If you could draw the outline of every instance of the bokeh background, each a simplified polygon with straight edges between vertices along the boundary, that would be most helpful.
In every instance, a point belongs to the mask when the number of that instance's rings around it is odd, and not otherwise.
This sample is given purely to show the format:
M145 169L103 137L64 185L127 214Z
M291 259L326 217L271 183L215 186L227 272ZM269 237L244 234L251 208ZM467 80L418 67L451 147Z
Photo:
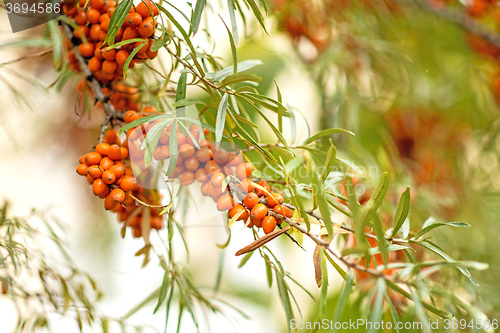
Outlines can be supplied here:
M269 8L269 37L249 21L238 45L239 59L260 59L265 63L252 71L262 77L261 92L275 95L274 78L278 82L287 105L300 111L309 123L309 129L302 121L297 129L299 138L324 128L341 127L354 132L355 136L337 136L334 141L341 156L368 170L388 171L391 176L391 189L395 202L406 185L412 186L411 222L415 229L431 216L440 221L462 221L472 224L470 229L446 229L433 231L435 239L453 258L480 261L490 264L489 270L473 274L480 287L475 287L458 274L450 287L482 308L491 319L500 318L500 267L497 263L500 232L500 132L498 98L495 86L498 64L495 57L478 48L477 39L457 24L407 1L274 1ZM98 307L106 314L119 317L162 284L163 271L154 260L145 268L141 268L142 259L133 254L142 247L142 239L121 238L115 217L105 212L101 201L90 194L87 184L75 172L78 158L94 144L103 118L99 112L92 112L90 117L78 117L75 106L77 79L69 81L61 92L45 88L58 77L52 68L50 55L0 67L0 143L0 198L11 201L13 213L23 215L33 207L52 206L53 211L66 225L65 242L79 267L95 276L105 294ZM240 260L232 254L252 241L251 234L233 228L231 243L225 251L214 244L226 242L227 236L224 220L209 200L205 201L194 185L182 199L183 222L191 252L189 260L179 251L195 282L210 294L217 279L219 261L223 259L223 275L218 295L245 312L248 319L232 312L233 322L212 315L210 325L217 332L286 332L285 318L276 289L268 289L264 264L256 255L241 269L237 268ZM306 253L283 238L271 244L287 271L317 296L312 259L313 244L305 242ZM212 20L219 12L226 21L228 15L215 3L208 9L194 42L205 46L216 40L215 54L230 64L231 56L224 24ZM164 327L164 314L152 316L153 302L129 319L135 323L148 323L160 329ZM23 33L11 34L5 12L0 11L1 42L42 33L43 27L33 28ZM2 332L10 332L15 321L15 312L8 300L0 296L0 318ZM302 305L303 319L314 318L316 303L298 288L294 288L298 302ZM51 326L55 332L77 332L74 320L56 317ZM333 315L341 280L330 274L329 315ZM362 305L352 301L342 319L359 318ZM19 57L22 49L0 49L2 62ZM476 19L494 32L497 27L490 17ZM367 188L377 183L376 176L365 173ZM190 332L195 329L190 320L184 320L181 331ZM464 6L451 4L458 14L468 15ZM270 137L262 125L262 138ZM175 328L175 320L168 325L168 331ZM436 4L437 11L449 9ZM196 98L199 91L187 91ZM202 31L208 26L210 37Z

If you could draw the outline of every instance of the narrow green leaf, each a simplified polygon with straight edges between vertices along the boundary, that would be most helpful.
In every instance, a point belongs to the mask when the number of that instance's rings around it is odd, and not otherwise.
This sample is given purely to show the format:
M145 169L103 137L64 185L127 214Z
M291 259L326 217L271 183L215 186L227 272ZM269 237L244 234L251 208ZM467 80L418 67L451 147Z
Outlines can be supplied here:
M118 4L110 20L107 34L105 39L102 45L110 45L114 43L115 37L118 31L122 26L133 4L133 0L124 0Z
M287 320L288 324L293 318L294 317L292 308L288 292L289 292L283 280L283 277L276 270L275 274L276 282L277 280L278 289L282 304L284 308ZM291 331L290 325L287 325L288 329L288 332L292 332Z
M329 255L327 251L325 251L325 256L328 260L330 263L344 280L348 279L347 278L347 272L342 269L339 264L335 262L331 256Z
M256 251L251 251L244 255L244 256L241 260L238 266L238 268L240 268L244 266L255 252Z
M228 76L234 73L234 71L233 66L229 66L215 73L209 73L205 76L210 80L217 82L221 81ZM238 72L242 72L250 69L256 66L261 65L264 63L260 60L246 60L237 64Z
M362 224L363 228L369 223L378 209L382 203L385 196L387 192L389 184L389 177L387 172L384 172L378 184L369 200L363 210Z
M228 34L230 43L233 61L233 74L235 74L238 72L237 67L238 63L237 58L237 54L235 42L232 34L230 29L227 26L223 20L222 21Z
M154 314L159 310L162 304L166 298L167 294L167 292L170 282L169 276L169 272L167 271L165 271L162 283L160 290L159 296L158 297L158 301L153 313Z
M219 86L221 88L230 85L247 81L251 81L256 82L262 81L263 80L259 77L253 74L241 73L236 73L228 76L223 80Z
M286 148L281 147L276 145L268 145L267 147L272 151L273 151L279 155L287 159L293 159L295 156L295 154L290 150Z
M384 278L378 278L376 288L376 294L374 302L371 308L371 312L369 322L373 323L377 323L381 321L383 312L383 302L386 291L386 286ZM370 333L379 331L374 327L367 331Z
M187 99L186 98L186 93L187 87L186 89L187 81L187 75L186 73L182 73L179 78L179 80L177 86L176 98L176 102Z
M402 194L399 201L394 218L393 223L393 229L391 237L395 237L395 236L402 226L406 219L409 213L410 203L410 187L407 187L405 191Z
M173 103L171 106L175 108L180 107L189 106L187 105L201 104L205 105L207 104L203 101L196 99L182 99Z
M336 148L333 143L331 139L330 140L330 147L328 151L320 178L321 181L324 182L328 176L333 166L336 159Z
M265 26L264 19L260 10L254 1L255 0L245 0L245 1L250 7L254 15L259 23L266 33L267 34L268 34L267 30Z
M154 121L167 118L172 118L171 115L165 114L162 114L158 115L153 115L140 118L126 125L121 128L120 127L119 134L123 133L132 128L138 127L139 126L150 121Z
M309 175L313 181L314 189L313 193L315 201L317 204L324 224L328 232L328 243L332 240L334 236L333 229L333 223L331 219L331 214L330 207L327 202L326 195L323 188L323 184L320 179L313 161L312 160L307 164L312 166L309 169L310 173Z
M347 278L345 282L344 287L338 299L337 305L334 312L333 318L333 322L339 322L352 290L352 288L354 284L354 279L352 275L352 271L350 271L347 276Z
M459 227L461 228L466 227L470 227L470 224L463 222L437 222L429 225L423 228L416 234L414 238L417 239L421 238L423 235L431 231L436 228L443 226Z
M178 157L177 132L177 125L176 127L177 122L173 123L172 122L172 126L170 134L169 141L170 154L169 163L166 174L167 176L171 174L175 168L177 161Z
M321 247L321 270L322 274L321 279L321 288L319 306L319 314L318 318L322 319L325 318L327 307L327 302L328 280L328 274L325 256L325 251L323 247Z
M233 0L227 0L228 6L229 16L230 14L231 26L232 33L235 43L238 44L239 42L239 36L236 18L235 15L235 9L233 4Z
M206 4L206 0L198 0L196 3L195 9L192 16L191 23L192 33L194 36L198 30L201 17L203 11Z
M123 76L125 79L131 62L135 56L142 47L147 44L147 42L143 42L145 43L142 43L138 46L131 52L129 56L126 60L124 64L123 71Z
M356 135L352 132L344 129L338 128L329 128L331 129L326 129L318 132L304 141L303 145L308 145L308 144L317 140L321 138L329 135L341 133L345 133L353 135Z
M224 132L226 114L228 103L228 96L227 94L223 94L218 108L216 122L215 135L215 139L217 146L220 144L222 138L223 130Z

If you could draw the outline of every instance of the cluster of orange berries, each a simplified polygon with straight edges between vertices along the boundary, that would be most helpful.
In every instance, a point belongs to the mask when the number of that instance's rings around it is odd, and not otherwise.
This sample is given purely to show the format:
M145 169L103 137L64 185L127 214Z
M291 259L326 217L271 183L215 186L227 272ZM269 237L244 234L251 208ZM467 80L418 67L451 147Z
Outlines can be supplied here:
M157 7L149 0L142 2L136 6L132 6L122 26L118 30L114 42L120 42L140 38L144 40L129 43L113 49L101 48L107 35L111 17L116 9L117 3L113 0L90 0L86 12L83 8L88 0L79 0L78 5L74 1L65 1L63 9L66 16L71 17L77 25L74 31L74 41L67 41L69 63L72 69L79 71L80 67L71 44L76 41L80 55L87 59L88 67L96 79L105 84L123 79L123 68L132 51L142 45L131 61L129 66L133 68L136 62L156 58L158 51L151 50L154 40L154 33L156 25L155 17L159 14Z
M137 181L132 172L131 168L125 164L128 157L128 149L122 143L115 129L109 129L104 136L103 141L96 146L95 151L90 152L83 156L79 160L80 164L76 170L78 174L87 178L88 183L92 185L93 193L100 198L104 199L104 206L106 210L110 210L119 213L119 221L124 222L131 219L126 223L134 229L134 236L139 237L141 234L141 222L142 214L133 213L139 207L134 198L144 198L144 190L137 186ZM150 224L152 228L160 229L162 225L158 210L153 208L150 215L151 217ZM150 196L144 199L151 201L155 199Z
M228 211L229 219L243 220L248 227L263 228L265 233L271 233L283 220L283 216L290 218L292 214L291 209L283 205L284 200L282 195L278 193L272 193L269 184L262 179L256 188L250 178L253 168L252 163L245 163L241 155L237 152L227 150L204 138L209 132L205 128L202 132L197 124L188 129L190 133L183 134L177 125L176 132L177 150L176 165L172 173L168 174L168 178L177 178L182 185L187 186L197 181L201 184L201 191L203 195L211 197L217 205L218 211ZM161 120L149 122L127 131L127 136L131 159L136 163L141 164L139 168L146 168L143 163L145 151L140 148L149 131ZM173 126L170 125L163 129L153 155L154 159L158 161L171 158L170 152L172 148L169 143ZM149 114L153 114L157 111L149 105L141 113L131 110L124 112L124 120L129 123ZM234 198L242 202L236 204Z

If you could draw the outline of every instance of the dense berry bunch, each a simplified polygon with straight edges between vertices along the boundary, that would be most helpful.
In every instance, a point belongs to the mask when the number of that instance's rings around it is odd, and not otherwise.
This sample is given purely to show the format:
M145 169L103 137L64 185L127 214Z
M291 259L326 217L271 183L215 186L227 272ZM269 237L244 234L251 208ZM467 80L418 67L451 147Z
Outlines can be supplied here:
M156 25L156 21L154 17L158 15L158 9L152 2L148 0L136 6L132 6L122 26L116 34L115 42L123 42L135 39L143 39L139 41L131 42L113 49L102 47L107 35L111 18L118 4L113 0L90 0L88 9L83 10L87 0L80 0L77 5L74 1L65 1L64 7L65 15L73 19L77 26L74 32L74 37L72 41L67 41L68 48L72 48L72 43L78 46L78 53L85 58L89 69L97 80L105 84L123 79L123 69L131 53L136 49L139 49L130 61L129 67L133 67L136 62L155 58L158 52L151 49L154 41L154 32ZM81 70L74 51L70 50L68 54L71 67L77 71Z
M106 210L112 210L119 213L119 220L134 228L134 235L140 237L142 212L133 213L139 207L134 198L142 199L146 199L150 202L155 202L155 197L151 194L145 194L144 190L137 186L137 181L132 172L132 169L126 165L128 157L128 149L122 145L121 141L114 129L110 129L106 133L102 142L97 145L94 151L88 153L80 158L79 162L81 163L76 170L78 174L87 178L88 183L92 185L93 193L104 200L104 206ZM159 213L157 209L151 209L150 216L155 217L151 219L150 224L152 228L161 229L161 219L158 218ZM156 201L160 200L157 196Z

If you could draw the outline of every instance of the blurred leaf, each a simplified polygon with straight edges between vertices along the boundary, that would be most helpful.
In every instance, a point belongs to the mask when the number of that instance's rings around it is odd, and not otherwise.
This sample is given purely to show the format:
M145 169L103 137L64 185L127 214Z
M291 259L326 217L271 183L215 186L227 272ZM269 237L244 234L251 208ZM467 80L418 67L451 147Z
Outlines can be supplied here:
M333 259L328 253L329 252L325 251L325 256L326 258L344 280L348 279L347 278L347 273L340 265L336 263ZM355 285L354 281L353 284Z
M262 80L261 78L253 74L241 73L236 73L228 76L220 83L219 87L222 88L226 86L242 82L249 81L258 82Z
M258 7L254 1L255 0L244 0L250 7L256 18L261 26L267 34L268 34L267 30L265 26L264 19Z
M463 222L438 222L425 226L416 234L414 238L417 239L421 238L422 236L436 228L443 226L447 226L458 227L462 228L465 227L470 227L470 224Z
M217 82L221 81L227 77L228 76L234 73L234 71L233 66L229 66L215 73L207 73L206 77L211 80ZM260 60L246 60L237 64L238 72L242 72L250 69L256 66L261 65L264 63Z
M283 307L284 308L287 320L286 322L289 323L294 317L294 316L289 296L289 292L283 280L283 277L276 270L275 275L279 293ZM292 332L291 331L290 325L287 325L288 329L288 332Z
M169 273L168 271L165 271L163 279L158 298L158 301L153 313L154 314L159 310L162 304L166 298L168 289L170 284Z
M200 21L203 10L206 4L206 0L197 0L194 12L193 13L191 21L191 25L193 36L198 30Z
M233 0L227 0L228 7L228 11L230 16L231 24L231 29L234 40L237 45L239 42L239 36L236 18L235 15L235 11L233 3Z
M201 104L206 105L206 103L204 101L196 99L180 99L172 104L171 106L175 108L180 107L182 107L195 104Z
M399 201L394 218L393 223L393 229L391 237L395 237L400 228L401 228L409 213L410 203L410 187L407 187L405 191L402 194Z
M186 89L187 81L187 75L186 73L182 73L179 78L177 86L176 97L176 102L178 102L186 99L186 93L187 87Z

